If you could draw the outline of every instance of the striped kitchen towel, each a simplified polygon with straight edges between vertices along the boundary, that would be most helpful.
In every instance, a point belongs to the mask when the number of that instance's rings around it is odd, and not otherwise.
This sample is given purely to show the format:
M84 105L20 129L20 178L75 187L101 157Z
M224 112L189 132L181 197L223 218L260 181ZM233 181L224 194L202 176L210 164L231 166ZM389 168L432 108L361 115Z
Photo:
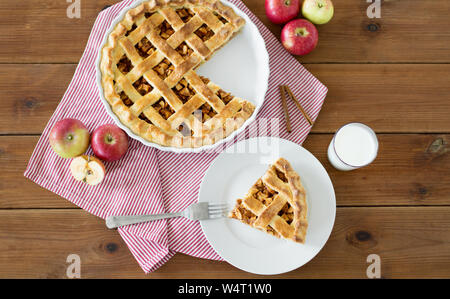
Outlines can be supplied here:
M95 62L103 37L113 20L121 10L135 1L125 0L101 12L94 25L85 50L70 84L60 103L43 132L30 159L25 176L45 188L65 198L85 210L101 218L111 215L147 214L167 212L178 212L197 200L200 182L212 160L218 155L218 151L180 154L162 151L146 146L135 140L130 140L129 150L123 159L115 162L106 163L106 178L102 183L94 187L75 181L72 177L69 170L70 159L62 159L53 152L48 142L49 131L57 121L66 118L76 118L83 122L91 132L100 125L113 122L103 106L97 90ZM182 218L176 218L118 228L118 231L145 272L153 271L163 264L177 252L208 259L221 260L220 256L213 250L203 234L199 223ZM264 104L256 119L283 119L283 112L280 103L278 86L282 83L289 85L313 120L317 118L328 89L314 77L291 56L285 50L277 39L240 0L229 0L246 14L258 27L265 41L270 59L270 74L269 85ZM289 101L288 105L291 112L292 133L288 134L282 125L277 136L301 144L312 128L295 107L293 102ZM246 138L250 135L267 135L272 133L258 132L253 123L233 141ZM92 154L92 150L88 149L88 154Z

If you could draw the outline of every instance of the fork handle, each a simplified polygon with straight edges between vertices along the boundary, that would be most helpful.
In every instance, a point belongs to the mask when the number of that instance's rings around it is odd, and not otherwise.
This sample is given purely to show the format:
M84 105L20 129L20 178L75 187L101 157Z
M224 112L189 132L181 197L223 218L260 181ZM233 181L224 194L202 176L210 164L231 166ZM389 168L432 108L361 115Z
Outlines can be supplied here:
M183 216L182 212L178 213L166 213L162 214L144 215L117 216L108 216L106 219L106 226L111 229L116 228L122 226L140 223L151 221L177 217Z

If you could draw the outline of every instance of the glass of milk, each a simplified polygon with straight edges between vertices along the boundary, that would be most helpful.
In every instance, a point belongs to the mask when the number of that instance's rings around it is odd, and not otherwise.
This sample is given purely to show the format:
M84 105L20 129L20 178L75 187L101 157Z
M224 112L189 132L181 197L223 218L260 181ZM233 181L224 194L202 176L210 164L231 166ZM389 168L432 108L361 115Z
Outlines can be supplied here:
M328 148L328 158L331 164L338 170L347 171L356 169L368 165L375 160L378 150L378 141L375 132L369 127L361 123L350 123L341 127L335 134Z

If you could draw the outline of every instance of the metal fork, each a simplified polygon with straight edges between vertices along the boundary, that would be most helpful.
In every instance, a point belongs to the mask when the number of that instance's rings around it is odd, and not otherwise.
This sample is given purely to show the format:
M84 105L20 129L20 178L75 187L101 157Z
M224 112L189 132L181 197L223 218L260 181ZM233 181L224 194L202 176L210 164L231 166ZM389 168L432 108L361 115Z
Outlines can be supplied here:
M146 222L151 221L164 219L178 217L183 217L187 218L191 220L202 220L218 218L224 217L227 209L227 204L213 204L206 202L201 202L199 203L195 203L186 208L185 210L177 213L166 213L162 214L142 215L118 216L108 216L106 219L106 226L111 229L112 228L116 228L122 226Z

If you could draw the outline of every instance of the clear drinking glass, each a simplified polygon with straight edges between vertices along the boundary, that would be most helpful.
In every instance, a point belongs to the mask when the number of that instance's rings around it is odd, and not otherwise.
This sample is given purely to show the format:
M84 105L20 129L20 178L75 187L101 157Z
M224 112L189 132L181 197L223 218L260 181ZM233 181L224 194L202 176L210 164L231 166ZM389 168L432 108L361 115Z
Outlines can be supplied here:
M365 124L353 122L355 123L349 123L341 127L335 134L328 147L328 158L331 164L338 170L347 171L357 169L368 165L374 161L378 152L378 140L374 131Z

